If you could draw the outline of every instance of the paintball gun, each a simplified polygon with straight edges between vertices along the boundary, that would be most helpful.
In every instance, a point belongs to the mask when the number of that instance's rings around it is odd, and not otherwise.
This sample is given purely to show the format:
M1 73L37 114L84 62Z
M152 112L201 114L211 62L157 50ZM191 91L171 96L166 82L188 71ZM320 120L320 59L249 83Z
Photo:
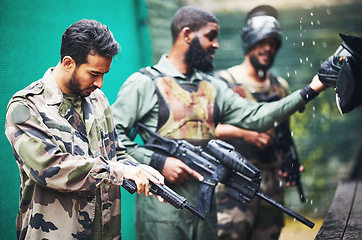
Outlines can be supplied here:
M192 213L199 217L200 219L204 220L207 218L204 214L187 202L186 198L182 196L175 192L167 186L165 185L159 184L153 183L155 182L150 181L150 192L156 195L158 195L162 197L167 203L169 203L178 209L182 209L184 208L188 210ZM136 192L137 188L136 183L132 180L128 179L124 179L123 182L122 187L132 194ZM126 160L123 164L129 165L136 166L136 163ZM143 170L147 172L147 171L141 168Z
M151 135L151 139L143 146L176 158L177 158L196 171L203 175L204 179L200 186L197 199L197 208L206 214L210 211L214 189L219 182L229 188L227 195L232 199L242 204L248 203L254 196L258 196L307 226L313 229L314 223L296 213L266 196L258 191L260 185L261 177L260 170L238 153L235 150L233 146L222 141L218 140L210 140L206 148L211 154L206 153L201 147L195 146L184 140L173 140L164 138L152 131L138 122L138 126L145 130Z
M290 131L289 125L287 121L280 123L276 128L276 134L274 140L275 144L281 149L283 153L281 163L280 161L279 167L282 171L288 173L286 181L289 182L295 182L299 193L299 197L301 202L305 202L306 200L303 190L301 181L300 176L300 169L299 159L297 154L295 145L292 137Z
M279 169L283 172L287 172L287 177L286 181L291 183L295 182L298 190L299 196L301 202L305 202L306 200L303 189L300 177L300 165L299 160L293 138L292 138L289 125L289 120L285 120L279 124L276 128L276 133L274 138L274 142L277 147L282 150L282 159L279 165ZM259 101L266 102L270 102L280 100L279 95L275 93L271 95L262 97L262 95L258 96Z

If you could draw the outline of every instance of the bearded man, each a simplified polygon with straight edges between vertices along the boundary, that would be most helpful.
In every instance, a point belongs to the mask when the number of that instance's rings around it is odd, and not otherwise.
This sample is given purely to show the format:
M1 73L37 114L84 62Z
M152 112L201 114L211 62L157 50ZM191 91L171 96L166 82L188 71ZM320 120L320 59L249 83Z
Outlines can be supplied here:
M269 70L272 66L277 53L282 43L282 32L278 20L278 14L276 9L267 5L261 5L251 10L247 15L241 35L245 56L242 63L216 73L215 76L225 81L231 89L242 97L258 102L268 102L283 98L290 93L289 86L285 79L273 75ZM216 130L216 136L231 143L237 151L259 168L262 172L261 191L279 203L284 203L284 188L280 183L278 172L282 178L288 175L277 167L285 153L275 140L277 134L282 137L280 141L286 141L285 137L290 137L289 123L287 119L278 127L274 127L265 132L260 132L237 128L230 125L219 124ZM218 215L218 233L220 239L278 239L283 225L283 217L282 212L269 204L257 198L252 199L249 203L243 206L228 198L226 194L227 189L220 184L217 189ZM281 135L284 131L283 126L286 130L289 136ZM286 186L296 184L287 181Z
M303 107L311 98L326 88L319 80L317 75L313 80L304 90L295 92L288 97L274 103L257 103L241 98L236 94L223 82L204 73L213 70L213 59L215 51L219 46L217 39L219 32L219 26L217 18L210 12L194 7L187 6L178 10L172 19L171 28L173 43L169 53L162 56L158 64L141 70L133 74L125 81L118 94L117 100L112 106L117 132L120 139L127 148L129 154L141 163L148 164L160 171L174 190L185 197L192 204L196 204L199 187L203 177L178 159L161 154L148 149L142 148L130 138L133 129L137 123L141 123L162 136L171 139L184 139L196 145L203 146L211 139L215 138L215 128L218 123L231 124L241 127L260 131L264 131L272 127L274 122L284 120L291 114ZM214 199L206 220L202 221L194 215L184 211L179 211L165 204L161 206L151 199L137 196L136 201L136 233L138 239L149 239L162 240L176 239L185 240L198 239L217 240L217 231L216 201ZM145 143L151 137L144 131L139 131L141 137Z

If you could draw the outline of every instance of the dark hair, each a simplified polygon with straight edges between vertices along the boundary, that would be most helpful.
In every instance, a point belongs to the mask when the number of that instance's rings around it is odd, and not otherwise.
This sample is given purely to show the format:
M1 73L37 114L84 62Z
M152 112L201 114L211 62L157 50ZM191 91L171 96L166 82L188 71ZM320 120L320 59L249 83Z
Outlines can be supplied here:
M218 20L212 13L196 7L187 6L179 9L174 15L171 24L171 31L173 44L175 42L181 30L185 27L189 27L192 31L196 31L210 22L218 23Z
M104 25L94 20L83 19L73 24L67 28L62 37L61 50L61 63L65 56L69 56L73 58L77 66L78 66L86 62L89 54L98 54L104 57L109 57L111 58L117 54L119 50L119 44L115 40L111 32L106 25Z

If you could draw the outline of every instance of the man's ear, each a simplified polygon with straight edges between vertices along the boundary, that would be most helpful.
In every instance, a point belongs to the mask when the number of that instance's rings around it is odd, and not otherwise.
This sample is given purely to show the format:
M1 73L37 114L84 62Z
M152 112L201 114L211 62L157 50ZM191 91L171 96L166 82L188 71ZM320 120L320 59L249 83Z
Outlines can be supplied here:
M62 64L64 68L68 71L69 71L73 70L76 66L75 62L73 58L69 56L65 56L63 59Z
M190 44L193 39L194 35L194 34L189 27L184 27L181 32L182 38L185 43Z

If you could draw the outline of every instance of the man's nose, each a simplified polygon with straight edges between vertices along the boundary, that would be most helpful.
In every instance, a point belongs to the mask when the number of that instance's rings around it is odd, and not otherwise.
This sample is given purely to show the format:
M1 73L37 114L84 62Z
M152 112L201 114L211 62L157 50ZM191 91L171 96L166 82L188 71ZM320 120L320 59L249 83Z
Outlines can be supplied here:
M94 81L93 85L99 88L102 88L103 84L103 76L99 77L96 81Z
M212 45L215 49L218 49L219 48L219 44L217 40L218 39L215 39Z

